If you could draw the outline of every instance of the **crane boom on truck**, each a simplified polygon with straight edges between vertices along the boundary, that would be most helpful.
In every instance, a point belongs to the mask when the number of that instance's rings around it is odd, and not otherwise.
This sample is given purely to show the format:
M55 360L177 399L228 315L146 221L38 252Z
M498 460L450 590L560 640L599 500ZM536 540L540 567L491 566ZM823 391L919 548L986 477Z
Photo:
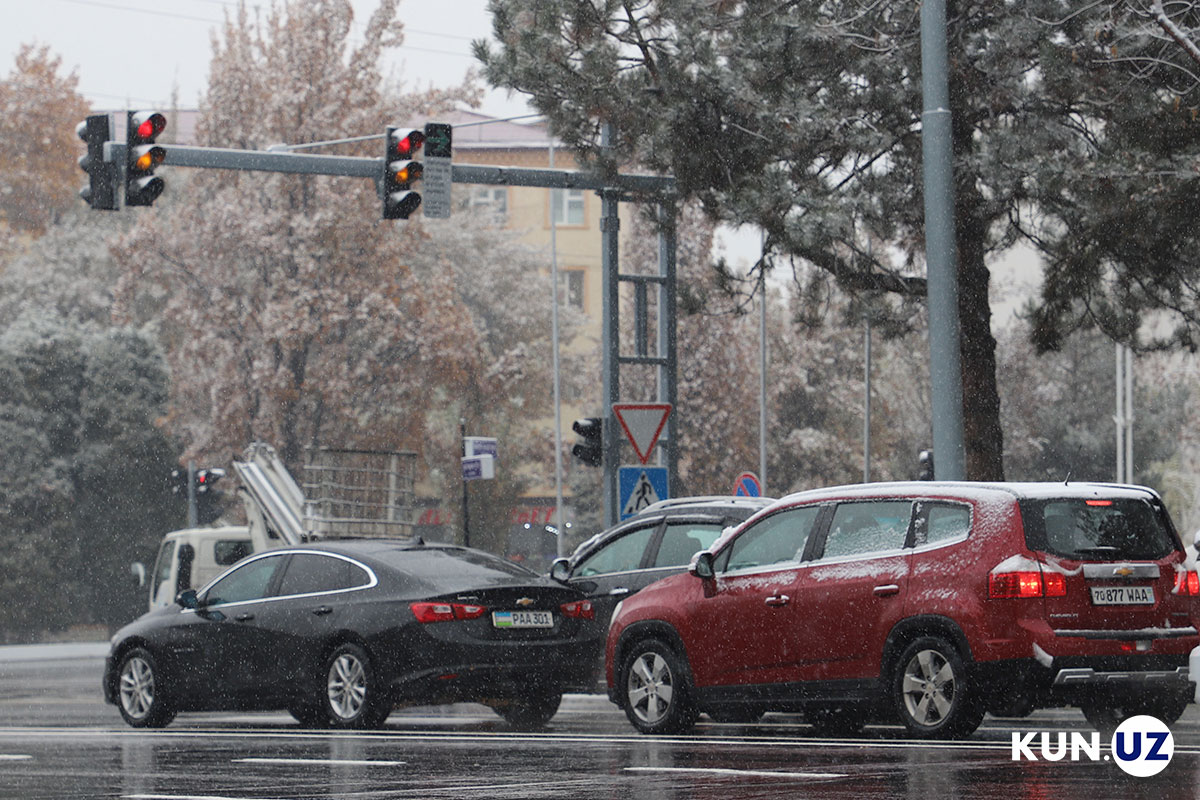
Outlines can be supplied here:
M151 609L169 605L182 590L200 588L241 559L255 552L325 538L408 538L412 537L416 454L411 452L329 448L310 448L306 453L304 486L298 484L274 449L268 444L256 442L247 447L242 460L232 462L241 484L237 490L243 502L247 525L191 528L170 532L163 538L152 574L149 603Z

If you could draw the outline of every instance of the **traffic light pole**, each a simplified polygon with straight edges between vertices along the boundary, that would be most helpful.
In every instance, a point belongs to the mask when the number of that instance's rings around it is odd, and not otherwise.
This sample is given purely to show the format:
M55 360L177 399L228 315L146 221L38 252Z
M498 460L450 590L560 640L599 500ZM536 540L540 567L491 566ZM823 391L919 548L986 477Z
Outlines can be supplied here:
M196 492L196 482L195 478L196 474L195 465L193 461L189 461L187 469L188 473L187 493L188 511L188 528L196 528L198 524L198 508Z

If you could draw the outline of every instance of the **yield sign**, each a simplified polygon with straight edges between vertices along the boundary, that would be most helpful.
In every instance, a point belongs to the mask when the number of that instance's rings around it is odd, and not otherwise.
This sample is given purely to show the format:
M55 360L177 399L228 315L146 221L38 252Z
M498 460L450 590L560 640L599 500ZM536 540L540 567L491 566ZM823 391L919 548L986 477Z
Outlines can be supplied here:
M612 408L613 412L633 447L642 464L646 464L673 408L670 403L613 403Z

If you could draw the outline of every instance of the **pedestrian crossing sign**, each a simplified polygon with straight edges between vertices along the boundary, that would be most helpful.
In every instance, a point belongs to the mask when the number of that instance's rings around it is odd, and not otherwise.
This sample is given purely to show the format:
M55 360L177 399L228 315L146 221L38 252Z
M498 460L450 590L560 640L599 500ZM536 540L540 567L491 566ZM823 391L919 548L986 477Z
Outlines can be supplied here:
M656 502L669 498L669 481L666 467L638 466L620 466L618 473L620 512L620 520L624 520L636 514Z

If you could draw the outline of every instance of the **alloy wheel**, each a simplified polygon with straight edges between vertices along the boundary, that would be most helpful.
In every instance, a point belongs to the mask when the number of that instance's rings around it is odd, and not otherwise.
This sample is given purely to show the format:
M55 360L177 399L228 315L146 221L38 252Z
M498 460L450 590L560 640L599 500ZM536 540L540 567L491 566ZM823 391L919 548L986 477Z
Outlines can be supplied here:
M367 689L367 673L363 662L352 653L343 652L334 659L329 670L327 686L327 693L331 710L341 720L353 720L362 710L366 699Z
M638 718L648 725L657 724L668 714L674 694L674 682L670 667L660 654L651 651L641 654L631 666L627 683L627 696L630 707Z
M153 669L145 659L135 656L126 660L122 669L119 680L119 694L122 707L129 716L136 720L145 719L150 713L154 705L155 682Z
M926 649L918 652L910 659L905 668L902 686L904 704L909 715L916 723L926 726L934 726L946 718L951 710L956 692L956 678L953 667L943 654L936 650Z

